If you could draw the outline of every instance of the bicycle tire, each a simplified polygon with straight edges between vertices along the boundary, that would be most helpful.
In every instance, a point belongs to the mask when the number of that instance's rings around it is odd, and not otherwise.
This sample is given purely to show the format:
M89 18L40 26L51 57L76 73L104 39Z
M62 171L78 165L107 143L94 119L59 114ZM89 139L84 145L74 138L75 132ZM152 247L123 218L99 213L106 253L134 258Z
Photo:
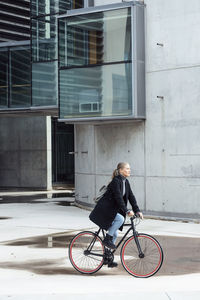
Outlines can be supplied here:
M96 272L103 266L104 260L104 253L105 249L103 244L101 238L93 232L87 231L83 231L74 236L70 243L69 248L69 258L72 265L76 270L83 274L92 274ZM92 253L94 254L90 254L87 249L91 245L92 247ZM93 242L93 245L90 244ZM97 256L94 255L96 254Z
M142 278L147 278L152 276L158 272L162 265L164 256L162 248L158 241L153 237L149 235L141 233L137 235L140 245L141 249L144 254L144 258L140 258L139 255L134 236L129 237L123 244L120 255L122 264L125 270L131 275L135 277Z

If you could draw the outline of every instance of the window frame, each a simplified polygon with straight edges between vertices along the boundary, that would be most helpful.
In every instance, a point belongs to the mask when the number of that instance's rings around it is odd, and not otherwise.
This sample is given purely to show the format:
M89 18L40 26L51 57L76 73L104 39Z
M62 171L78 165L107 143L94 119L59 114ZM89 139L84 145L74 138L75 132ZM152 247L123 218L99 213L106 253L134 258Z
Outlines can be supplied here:
M134 9L137 5L144 8L144 4L134 1L129 2L125 2L114 4L106 5L102 6L92 7L70 11L66 14L61 15L57 17L57 28L59 33L59 19L66 18L74 16L90 14L98 12L102 12L116 10L126 8L131 8L131 53L132 69L131 67L132 73L132 114L127 116L119 116L85 117L78 117L64 119L60 117L60 70L63 69L58 66L58 101L59 121L69 123L81 123L88 122L109 121L132 120L138 120L145 119L145 115L137 115L138 110L137 105L137 65L138 67L137 60L137 45L135 45L136 39L136 9ZM59 62L59 34L58 37L58 51L57 49L58 57L58 64Z

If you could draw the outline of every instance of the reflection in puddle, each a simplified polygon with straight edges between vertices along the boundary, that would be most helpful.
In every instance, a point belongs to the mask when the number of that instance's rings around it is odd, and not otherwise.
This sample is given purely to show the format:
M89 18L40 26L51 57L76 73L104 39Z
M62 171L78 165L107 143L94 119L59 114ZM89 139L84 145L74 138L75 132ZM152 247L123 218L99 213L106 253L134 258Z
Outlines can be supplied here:
M32 248L47 248L51 247L58 248L64 248L68 247L69 244L74 235L75 234L70 235L64 234L66 235L58 236L46 236L36 237L28 239L23 239L11 242L5 243L5 245L12 246L28 246Z
M18 196L15 195L11 196L3 196L3 197L0 202L0 204L4 204L21 203L28 203L35 204L46 203L52 201L53 201L54 198L58 199L58 200L55 200L55 202L63 203L64 198L68 198L66 200L66 202L73 202L74 200L74 192L69 192L67 193L61 193L45 194L30 195ZM62 201L59 201L59 197L60 198L63 198Z

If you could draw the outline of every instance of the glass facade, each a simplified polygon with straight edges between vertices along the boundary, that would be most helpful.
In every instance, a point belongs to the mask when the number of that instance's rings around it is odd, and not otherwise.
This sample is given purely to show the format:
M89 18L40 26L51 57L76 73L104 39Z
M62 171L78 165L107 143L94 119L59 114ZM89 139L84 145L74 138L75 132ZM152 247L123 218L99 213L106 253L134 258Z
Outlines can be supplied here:
M59 86L60 90L60 119L98 117L127 116L132 115L132 84L131 27L131 7L126 8L67 17L59 19L59 62L60 82Z
M31 75L30 52L30 47L27 47L21 46L19 47L15 47L10 49L10 72L9 76L10 80L10 106L13 107L30 107L31 103Z
M109 11L70 17L60 20L59 25L59 57L60 67L67 66L83 66L93 64L100 64L125 61L131 61L131 8L118 10Z
M16 46L6 44L6 46L0 48L0 109L12 108L43 107L43 109L50 107L59 108L60 119L64 119L72 121L97 118L129 118L137 116L144 116L145 104L145 81L144 46L144 13L143 6L135 3L123 3L102 7L88 8L89 6L94 4L92 0L73 0L69 1L49 0L32 0L31 5L31 46L26 42L16 42ZM85 3L87 9L75 10L84 6ZM65 13L63 16L59 15Z
M109 117L115 115L120 116L129 115L132 113L132 109L131 66L130 62L126 64L122 63L120 64L96 66L96 67L64 69L60 70L60 117L65 119L70 118L77 118L82 116L86 117L97 116L102 116Z
M33 17L37 16L55 14L62 14L67 12L67 10L76 9L84 7L84 0L32 0L31 3L31 14Z
M84 0L33 0L31 6L31 13L32 17L31 21L32 59L32 106L58 106L58 101L57 92L58 88L57 71L58 67L57 63L58 59L57 48L57 28L56 15L59 14L66 13L68 10L80 8L84 7Z
M56 35L57 37L56 19L54 15L52 16L46 16L35 19L32 19L32 23L31 21L32 27L32 62L50 61L58 59L57 58L57 40Z
M0 108L22 108L31 106L31 72L30 49L30 45L24 45L22 46L6 48L0 48Z
M2 49L0 49L0 108L4 108L8 106L8 49L6 48Z
M52 62L38 63L32 64L32 98L34 102L33 103L34 106L46 106L57 105L58 101L57 90L57 62L55 61L56 62Z

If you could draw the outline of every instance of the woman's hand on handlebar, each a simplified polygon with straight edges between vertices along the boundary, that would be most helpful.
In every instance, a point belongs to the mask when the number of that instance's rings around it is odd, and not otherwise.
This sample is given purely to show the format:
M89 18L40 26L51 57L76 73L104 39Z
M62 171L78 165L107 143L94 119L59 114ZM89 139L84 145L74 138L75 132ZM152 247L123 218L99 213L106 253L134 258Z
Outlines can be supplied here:
M136 214L140 219L144 219L144 217L142 213L143 212L137 212L137 214Z
M130 217L133 217L134 215L134 213L131 209L128 213L129 218Z
M138 218L143 219L144 218L142 212L137 212L136 215L136 217L140 217ZM130 217L131 217L135 216L134 212L131 210L130 210L127 215Z

